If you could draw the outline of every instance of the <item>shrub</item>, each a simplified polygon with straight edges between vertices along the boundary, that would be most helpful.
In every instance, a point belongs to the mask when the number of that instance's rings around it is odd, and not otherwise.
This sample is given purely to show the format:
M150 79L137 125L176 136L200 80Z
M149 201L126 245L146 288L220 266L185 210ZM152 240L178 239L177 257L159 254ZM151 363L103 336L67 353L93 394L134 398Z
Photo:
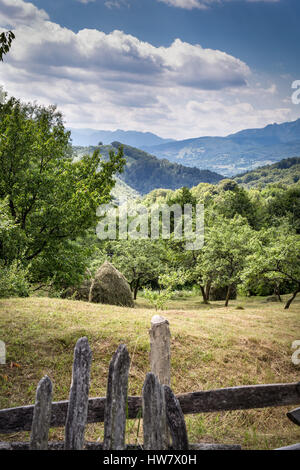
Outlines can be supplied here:
M7 266L0 264L0 298L11 297L29 297L29 283L27 279L27 270L21 267L20 262L14 261L11 265Z

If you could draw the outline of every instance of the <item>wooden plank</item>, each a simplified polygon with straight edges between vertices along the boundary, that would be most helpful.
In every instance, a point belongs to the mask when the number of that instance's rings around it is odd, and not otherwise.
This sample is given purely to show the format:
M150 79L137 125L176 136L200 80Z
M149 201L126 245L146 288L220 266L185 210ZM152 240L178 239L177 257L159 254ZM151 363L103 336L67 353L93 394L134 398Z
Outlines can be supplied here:
M90 374L90 369L92 357L92 353L88 343L88 339L85 336L77 341L74 351L74 357L72 375L72 381L65 427L65 450L81 450L84 445L84 435L88 412L88 401Z
M232 410L251 409L278 406L284 406L294 404L300 404L300 383L292 384L280 384L260 385L233 387L228 388L190 393L178 396L181 408L184 414L189 414L205 412L228 411Z
M51 417L52 395L52 383L49 377L45 376L39 383L37 388L36 395L36 399L34 408L32 424L31 428L30 445L30 449L35 450L46 450L48 445L48 437Z
M295 424L299 426L300 426L300 408L297 408L287 413L287 417Z
M205 443L201 444L190 444L189 450L241 450L241 446L237 445L229 444L231 445L223 444L216 444ZM0 450L29 450L29 442L0 442ZM91 442L85 441L85 450L103 450L103 443L97 442ZM48 444L48 450L64 450L64 441L50 441ZM142 450L140 446L132 445L127 445L125 450Z
M168 448L168 441L166 419L166 412L164 390L157 377L152 373L147 373L142 392L143 427L144 443L144 450L164 450Z
M261 408L277 406L291 406L300 404L300 387L299 383L258 385L227 388L207 391L202 391L179 395L176 395L184 414L190 414L223 411ZM31 429L34 405L0 410L0 433L10 433L27 430ZM87 423L104 422L105 397L89 398ZM50 427L57 427L64 426L68 407L68 401L52 402L52 415ZM141 397L133 396L128 396L128 418L132 419L136 418L142 405Z
M182 412L179 401L173 393L170 387L163 385L164 390L166 407L166 414L168 427L170 431L172 439L172 448L175 450L188 450L189 448L186 426L183 413Z
M113 357L110 363L107 385L107 398L105 407L104 424L104 435L103 450L123 450L126 448L125 443L126 417L128 383L128 377L130 364L130 360L126 345L122 344L118 348Z

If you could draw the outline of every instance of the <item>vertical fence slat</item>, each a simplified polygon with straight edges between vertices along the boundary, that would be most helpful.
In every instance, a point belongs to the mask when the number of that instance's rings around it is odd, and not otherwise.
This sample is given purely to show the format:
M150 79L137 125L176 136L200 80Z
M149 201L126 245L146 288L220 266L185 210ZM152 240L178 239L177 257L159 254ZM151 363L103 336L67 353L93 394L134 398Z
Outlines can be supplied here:
M74 356L72 376L72 382L70 390L69 402L65 427L65 449L68 450L72 449L81 450L84 446L84 435L87 417L88 407L88 401L90 374L90 369L92 357L92 353L88 343L88 339L84 337L77 341L74 351Z
M164 388L166 407L166 411L167 423L171 434L172 440L172 446L174 450L188 450L189 448L186 426L183 413L178 400L172 391L170 387L164 385L163 388Z
M169 322L165 318L158 315L154 315L151 320L151 328L149 332L150 336L150 362L151 372L156 375L161 384L164 384L170 386L170 335Z
M168 448L168 437L166 431L167 428L166 423L166 413L164 392L163 387L156 376L152 373L147 373L143 388L142 395L143 417L144 449L145 450L163 450Z
M52 396L52 383L49 377L45 376L40 381L37 387L35 404L32 423L30 439L30 450L47 450L48 446L48 437L51 418Z
M107 385L106 403L105 407L104 422L104 435L103 450L125 450L125 444L126 417L127 405L128 377L129 372L130 360L126 345L122 344L118 348L113 357L110 363Z

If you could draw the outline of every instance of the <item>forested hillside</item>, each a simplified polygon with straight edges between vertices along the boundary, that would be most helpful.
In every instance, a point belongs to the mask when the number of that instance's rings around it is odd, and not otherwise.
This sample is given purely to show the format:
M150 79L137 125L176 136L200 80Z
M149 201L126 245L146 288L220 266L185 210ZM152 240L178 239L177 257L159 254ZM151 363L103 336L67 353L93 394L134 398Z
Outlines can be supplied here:
M300 178L300 157L290 158L284 159L277 163L260 167L252 171L247 172L237 175L234 179L236 182L250 188L251 187L265 186L271 183L282 183L286 185L294 184L298 182Z
M216 183L224 177L217 173L206 170L202 170L185 166L180 164L170 162L166 159L159 159L152 155L136 148L113 141L112 145L95 147L73 147L76 154L80 156L93 153L95 149L99 149L101 154L107 158L111 150L116 151L122 144L124 151L124 156L126 160L124 171L120 176L123 181L140 194L146 194L156 188L177 189L183 186L191 187L201 182Z

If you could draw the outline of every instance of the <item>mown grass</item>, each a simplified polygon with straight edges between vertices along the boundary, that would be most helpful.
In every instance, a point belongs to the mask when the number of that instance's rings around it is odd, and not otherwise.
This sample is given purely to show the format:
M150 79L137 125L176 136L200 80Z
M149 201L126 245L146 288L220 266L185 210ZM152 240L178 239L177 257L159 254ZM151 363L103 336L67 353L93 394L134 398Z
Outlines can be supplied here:
M0 367L0 409L34 403L35 391L38 381L46 374L50 376L54 386L54 401L68 399L74 346L79 337L87 335L93 352L90 396L105 396L109 360L120 343L126 343L131 357L129 395L140 395L145 375L149 370L149 326L154 312L143 298L138 299L136 308L132 309L67 300L33 297L25 299L0 299L0 337L7 345L7 364ZM214 302L210 305L203 305L200 298L188 296L171 300L163 314L169 321L172 337L172 387L175 393L181 393L230 386L265 383L295 382L300 380L300 366L295 366L291 360L293 340L300 339L300 301L296 300L287 311L281 303L263 303L262 299L238 299L225 308L222 302ZM239 443L246 449L270 449L300 441L300 430L285 417L286 407L257 410L202 414L186 417L190 442L210 442ZM141 423L137 420L128 422L127 437L130 442L142 441ZM103 428L101 424L87 425L86 437L90 440L103 439ZM15 435L1 435L0 440L13 440L28 439L28 433L19 433ZM51 439L63 439L63 429L51 429Z

